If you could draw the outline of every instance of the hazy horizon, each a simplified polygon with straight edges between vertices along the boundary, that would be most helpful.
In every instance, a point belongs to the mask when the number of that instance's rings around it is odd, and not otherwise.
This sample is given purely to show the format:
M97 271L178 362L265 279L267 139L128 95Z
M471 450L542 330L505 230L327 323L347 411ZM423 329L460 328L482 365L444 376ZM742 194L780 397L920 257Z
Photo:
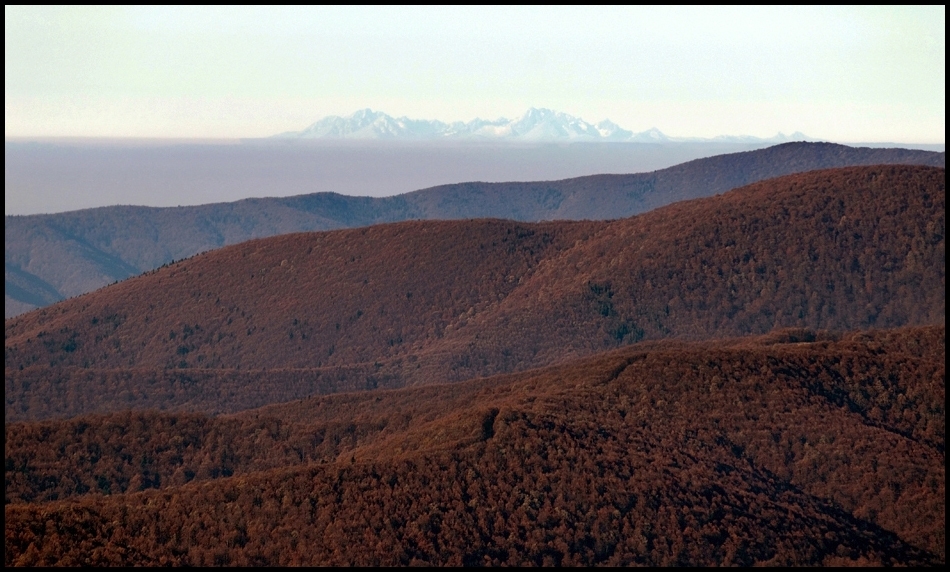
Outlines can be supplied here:
M696 158L766 146L770 142L694 143L661 147L571 147L572 143L467 142L425 147L336 141L293 148L260 145L261 139L303 129L324 118L370 108L393 116L446 122L516 118L532 107L556 110L594 124L606 120L636 134L655 128L670 137L771 137L800 132L815 140L861 145L934 148L945 143L945 7L467 7L5 7L5 215L56 212L117 204L174 206L326 191L352 195L389 196L436 185L473 181L551 180L601 173L629 173L659 169Z
M620 142L570 143L307 140L238 140L88 139L38 138L5 141L5 215L45 214L116 205L161 207L192 206L253 198L280 197L329 191L350 196L391 196L440 185L476 181L493 182L555 180L596 174L649 172L707 156L765 148L772 144L695 142L659 144ZM944 145L900 146L941 152Z
M800 131L823 141L945 142L945 7L498 7L494 8L318 7L5 7L5 136L256 138L301 129L330 114L344 116L368 107L399 116L455 122L516 116L532 106L556 109L595 122L607 119L637 133L655 127L671 137L733 135L764 137Z
M252 142L231 141L226 143L178 141L170 145L154 139L131 142L101 139L70 143L5 141L5 215L45 214L114 205L171 207L235 201L248 198L279 197L322 192L356 196L391 196L439 185L475 181L489 182L555 180L595 174L645 172L712 155L766 147L762 144L712 143L681 143L665 145L638 143L459 143L348 141L297 141L263 140Z

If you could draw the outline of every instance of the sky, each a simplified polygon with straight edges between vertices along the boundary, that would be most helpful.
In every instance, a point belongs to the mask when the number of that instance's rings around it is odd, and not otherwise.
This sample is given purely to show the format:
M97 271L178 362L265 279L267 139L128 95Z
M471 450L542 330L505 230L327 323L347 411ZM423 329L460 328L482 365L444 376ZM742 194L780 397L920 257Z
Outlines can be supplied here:
M607 119L635 132L655 127L670 136L770 135L800 131L811 137L840 142L945 143L945 7L576 8L234 7L5 7L5 137L255 138L300 129L327 115L347 115L366 107L398 117L460 121L517 117L530 107L547 107L595 122Z

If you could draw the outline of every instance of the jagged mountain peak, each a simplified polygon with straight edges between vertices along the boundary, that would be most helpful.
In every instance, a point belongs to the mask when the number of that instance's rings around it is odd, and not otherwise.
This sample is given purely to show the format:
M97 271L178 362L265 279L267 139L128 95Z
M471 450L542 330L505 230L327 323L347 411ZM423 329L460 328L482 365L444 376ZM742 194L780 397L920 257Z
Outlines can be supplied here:
M712 138L672 138L655 127L642 132L635 132L625 129L608 119L593 124L579 117L548 108L531 107L515 119L499 118L495 120L474 119L466 123L459 121L448 123L436 120L414 119L404 116L395 118L385 113L367 108L361 109L346 117L327 116L301 131L282 133L276 137L303 139L369 139L392 140L446 140L444 139L553 142L562 141L615 141L659 143L663 142L720 141L751 143L775 143L811 140L799 131L787 136L781 133L771 138L761 138L750 136L720 136Z

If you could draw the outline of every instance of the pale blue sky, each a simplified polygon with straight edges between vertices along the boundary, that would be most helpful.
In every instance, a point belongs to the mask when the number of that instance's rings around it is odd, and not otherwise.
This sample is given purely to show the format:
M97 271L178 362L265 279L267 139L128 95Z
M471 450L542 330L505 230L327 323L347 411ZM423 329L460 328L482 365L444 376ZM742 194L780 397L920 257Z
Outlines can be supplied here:
M842 142L944 143L945 139L945 7L785 8L349 8L5 7L5 136L10 137L86 136L97 137L260 137L302 128L327 115L348 115L365 106L397 116L449 121L518 116L531 106L556 109L595 122L607 118L634 132L656 127L671 136L757 135L801 131L813 137Z

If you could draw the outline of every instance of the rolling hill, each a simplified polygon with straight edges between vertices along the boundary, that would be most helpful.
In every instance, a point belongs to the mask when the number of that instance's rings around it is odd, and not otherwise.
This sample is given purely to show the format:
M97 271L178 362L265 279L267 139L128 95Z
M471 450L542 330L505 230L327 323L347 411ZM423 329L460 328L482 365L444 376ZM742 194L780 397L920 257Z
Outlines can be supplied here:
M10 317L66 298L75 296L194 254L251 239L302 231L328 230L415 219L462 219L488 217L526 221L624 218L681 200L715 195L736 187L777 176L823 168L878 164L919 164L944 167L946 154L915 150L855 148L825 143L789 143L764 149L700 159L651 173L624 175L601 175L556 181L513 183L468 183L442 186L387 198L352 197L327 192L283 198L254 199L193 207L163 208L117 206L55 214L5 217L5 316Z
M204 253L5 321L5 565L744 565L945 565L945 169L930 166L874 165L817 170L764 180L717 195L678 202L629 218L599 221L426 220L260 238Z
M763 337L701 342L660 341L634 345L544 369L453 384L323 396L222 416L128 412L55 421L5 424L5 565L546 565L938 565L945 562L945 326L835 334L800 329L780 330Z
M644 340L717 338L764 333L783 326L843 331L945 323L945 170L915 166L874 166L816 171L767 180L714 197L678 203L631 218L604 222L418 221L322 233L294 234L251 241L204 254L4 323L6 419L37 419L138 407L225 413L327 392L397 387L462 380L549 365Z

